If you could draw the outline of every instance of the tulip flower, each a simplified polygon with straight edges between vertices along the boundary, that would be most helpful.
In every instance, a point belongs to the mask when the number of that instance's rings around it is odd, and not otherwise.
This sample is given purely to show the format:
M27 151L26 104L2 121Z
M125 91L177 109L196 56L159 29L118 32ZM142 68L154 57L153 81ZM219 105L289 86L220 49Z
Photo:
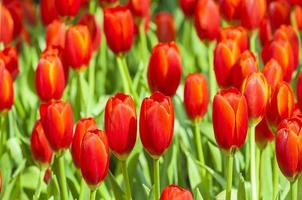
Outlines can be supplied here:
M55 0L55 4L56 8L57 11L60 16L67 16L71 17L76 16L79 10L80 10L81 0Z
M220 0L220 11L224 17L228 20L235 20L239 18L240 14L240 0Z
M203 40L213 40L217 39L219 35L220 23L220 17L219 8L216 3L212 0L208 0L206 1L199 1L196 8L195 13L195 28L200 39ZM211 21L211 23L208 22Z
M92 45L92 49L95 51L99 48L101 40L101 32L99 24L97 21L96 17L94 15L87 13L83 15L82 15L78 23L82 25L86 25L89 31L91 39Z
M10 110L13 104L14 98L14 94L13 81L9 71L7 71L4 65L4 62L0 60L0 101L0 113Z
M54 151L58 151L64 149L69 148L72 141L73 133L73 115L71 106L69 102L66 102L59 100L53 101L45 104L41 104L40 109L40 114L43 127L46 137L51 147Z
M112 53L118 54L128 52L131 48L133 43L134 37L134 21L132 15L130 11L127 7L123 6L116 6L118 7L104 9L104 30L108 46L114 52Z
M245 27L249 29L253 29L259 27L260 24L266 12L266 0L241 0L240 13L241 20L241 24Z
M160 42L170 42L175 41L176 37L176 29L173 15L168 12L159 12L158 14L157 12L155 19L156 27L156 34L159 41Z
M46 25L50 24L53 20L58 19L59 16L58 15L56 8L55 1L57 0L41 0L40 3L40 12L42 21L44 25Z
M1 3L0 4L0 23L1 27L6 27L5 29L3 28L0 29L0 42L2 42L5 44L9 43L13 38L14 24L14 22L12 16L6 7Z
M266 17L265 17L260 24L259 29L259 35L260 41L262 45L263 46L264 46L270 42L272 38L272 28L270 22L270 20Z
M302 7L300 6L295 6L294 9L294 14L297 27L301 32L302 29Z
M267 122L267 120L265 117L259 122L260 123L256 125L255 130L255 140L259 148L262 150L267 146L268 142L269 142L273 141L274 137L274 133L271 130Z
M228 26L230 27L222 28L220 31L219 43L225 40L231 40L236 41L239 47L241 52L243 52L248 49L249 43L248 45L249 40L247 30L244 28L240 26Z
M81 150L81 146L83 138L87 131L91 129L95 129L96 127L96 122L94 118L84 118L80 119L76 126L74 136L72 142L71 151L73 160L76 167L80 167L81 159L80 161Z
M128 6L134 16L144 17L146 13L149 13L150 11L150 0L129 0L128 2Z
M13 37L15 38L20 34L22 29L23 29L23 20L24 16L23 9L21 1L17 0L11 0L7 3L4 2L6 7L9 11L13 19L13 23L14 23L13 27L14 27L13 33Z
M100 183L100 182L104 180L108 172L109 166L109 162L110 158L107 138L105 132L97 129L89 129L84 136L82 142L80 155L81 159L80 166L83 178L93 191Z
M184 88L184 103L186 111L189 117L189 118L194 119L202 118L205 114L206 113L209 101L209 97L208 84L205 76L201 74L196 73L194 74L189 74L186 78Z
M151 55L149 62L147 75L149 87L152 92L159 91L169 96L173 96L175 94L180 82L182 71L182 67L180 54L177 45L173 41L169 43L160 43L155 46L152 50Z
M240 55L236 63L233 67L231 74L232 74L232 80L233 84L236 88L241 89L241 86L245 78L249 76L251 73L259 71L258 70L258 66L257 61L255 56L251 51L247 50Z
M292 5L300 5L301 6L302 5L302 1L300 0L286 0Z
M160 200L193 200L193 196L192 196L191 192L176 185L168 185L163 191L161 195Z
M47 26L46 33L46 43L47 47L52 46L58 46L63 49L64 49L65 45L65 33L66 35L65 27L66 29L64 22L63 22L59 20L54 20Z
M37 120L35 124L31 134L30 143L31 151L33 158L41 164L44 165L48 165L51 163L52 157L52 150L45 135L44 130L42 124L40 120Z
M79 69L85 67L89 64L92 52L92 46L90 34L88 28L84 25L74 25L69 27L66 33L65 45L64 54L67 60L67 62L71 67L75 69Z
M48 184L51 178L52 172L51 168L49 167L48 167L45 172L43 180L45 183L46 184Z
M185 16L190 17L194 16L195 11L198 1L199 0L179 0L179 4Z
M99 5L104 8L112 7L117 4L119 4L119 1L117 0L99 0Z
M282 68L279 64L275 59L270 59L265 65L262 70L263 75L266 77L268 84L269 85L271 89L271 93L273 93L278 84L283 81L283 75Z
M274 30L278 28L283 24L290 24L290 6L288 2L284 0L280 0L278 1L273 1L269 3L268 8L268 14L272 27Z
M298 103L300 109L302 110L302 72L300 72L298 76L296 88L296 91Z
M18 53L16 48L12 46L8 46L0 52L0 60L3 60L5 67L10 73L13 79L15 79L19 72L18 59Z
M36 72L35 79L35 84L37 93L41 100L46 102L52 99L59 99L62 97L64 90L65 86L65 82L64 71L62 64L59 58L55 56L50 56L46 57L43 57L39 60L38 65Z
M219 42L216 47L214 51L214 69L216 77L217 82L220 87L226 87L230 85L231 85L231 73L232 69L238 58L240 54L240 50L236 42L232 40L224 40L226 41Z

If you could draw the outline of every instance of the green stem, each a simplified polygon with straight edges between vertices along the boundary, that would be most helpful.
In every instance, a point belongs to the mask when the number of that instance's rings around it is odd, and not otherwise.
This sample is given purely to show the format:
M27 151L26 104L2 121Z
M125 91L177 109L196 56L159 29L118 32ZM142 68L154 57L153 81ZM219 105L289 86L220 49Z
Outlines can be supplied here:
M4 137L5 139L4 133L5 135L5 117L4 115L0 115L0 158L3 152L3 148L5 143L4 139L5 141Z
M90 195L90 200L95 200L96 196L96 190L91 190Z
M251 125L250 128L250 132L249 136L250 142L250 154L251 160L250 164L250 169L251 187L251 192L252 200L256 200L257 198L257 191L256 174L256 170L255 153L255 146L256 148L255 141L255 125Z
M124 71L123 61L121 57L120 56L116 56L117 60L118 67L122 78L124 90L125 93L130 94L130 89L129 84L127 79L126 74Z
M37 200L39 199L42 187L42 185L44 177L45 170L44 170L41 168L40 170L38 182L37 187L34 194L33 199L33 200Z
M140 44L141 58L144 64L145 65L147 58L147 43L145 30L144 26L145 22L143 18L139 26L139 32Z
M298 185L298 180L296 180L290 183L291 196L291 200L297 200Z
M125 58L123 55L122 59L123 65L123 69L124 73L126 76L127 82L129 86L130 91L133 96L135 102L138 103L138 99L139 99L137 94L134 88L133 84L132 79L129 72L127 63Z
M252 32L251 30L250 43L250 50L255 54L256 58L258 57L257 53L256 44L257 34L257 30L253 30Z
M211 101L213 99L216 92L216 81L214 69L213 63L214 61L213 62L213 57L215 42L211 42L208 47L208 58L209 66L208 70L210 82L210 97Z
M84 111L84 115L88 116L88 111L87 98L86 98L84 86L85 82L85 71L80 71L78 72L79 80L80 94L81 100L81 104L82 108Z
M227 157L227 178L226 195L226 200L231 200L232 184L233 168L233 156L232 154L228 156Z
M160 181L159 176L159 159L153 159L153 163L154 177L154 200L158 200L160 195L160 183L159 179Z
M197 148L198 158L201 165L205 165L203 150L202 144L201 135L199 127L199 123L197 122L195 122L194 125L195 141L196 146ZM203 178L205 174L205 171L203 167L201 167L201 178Z
M273 158L273 200L276 199L279 189L279 177L278 166L277 159L275 155L275 149L274 147Z
M81 179L80 189L79 196L79 200L83 200L84 198L85 184L84 178Z
M61 199L64 200L68 200L68 196L67 185L65 171L64 159L64 155L63 154L58 157L59 172L58 176L61 190Z
M260 152L259 161L259 175L258 182L259 180L258 189L258 199L261 200L262 198L262 157L263 151L261 148Z
M89 101L90 101L89 103L90 105L93 101L93 99L95 92L95 68L96 62L95 62L89 66L88 70L88 74L89 90L89 98L90 96ZM96 61L97 59L100 55L99 56L99 51L98 54L95 58Z
M122 169L123 176L124 178L124 182L126 190L126 200L130 200L132 199L131 194L131 190L130 186L128 173L126 161L121 161Z

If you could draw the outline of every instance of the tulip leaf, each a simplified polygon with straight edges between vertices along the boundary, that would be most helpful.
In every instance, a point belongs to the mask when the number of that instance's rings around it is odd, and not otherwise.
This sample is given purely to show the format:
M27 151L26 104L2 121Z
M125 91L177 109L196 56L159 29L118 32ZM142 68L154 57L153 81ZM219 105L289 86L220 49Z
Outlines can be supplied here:
M50 181L47 188L47 193L49 198L51 198L51 197L55 200L60 200L60 190L57 178L55 174L53 173L52 173Z
M248 199L246 197L247 194L245 188L245 182L243 177L240 173L239 182L239 184L237 194L237 199L240 200L244 200Z
M125 196L125 194L123 190L122 190L114 176L111 172L110 170L108 173L108 177L110 181L113 192L114 195L116 200L123 200Z
M21 177L22 187L32 190L35 190L38 184L39 174L40 176L40 171L38 167L34 166L29 166L31 167L26 168L22 174L21 173ZM44 183L43 186L45 186Z
M221 153L220 149L216 147L216 146L211 143L208 143L209 150L214 169L220 172L222 172L222 160Z
M198 188L195 190L194 199L197 200L203 200L203 198Z

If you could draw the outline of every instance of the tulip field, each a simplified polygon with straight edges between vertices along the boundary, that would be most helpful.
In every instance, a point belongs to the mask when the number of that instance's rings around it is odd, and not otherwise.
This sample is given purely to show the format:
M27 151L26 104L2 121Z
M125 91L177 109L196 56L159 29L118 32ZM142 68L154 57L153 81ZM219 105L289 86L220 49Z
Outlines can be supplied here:
M302 200L302 53L301 49L302 31L302 0L0 0L0 200L204 200Z

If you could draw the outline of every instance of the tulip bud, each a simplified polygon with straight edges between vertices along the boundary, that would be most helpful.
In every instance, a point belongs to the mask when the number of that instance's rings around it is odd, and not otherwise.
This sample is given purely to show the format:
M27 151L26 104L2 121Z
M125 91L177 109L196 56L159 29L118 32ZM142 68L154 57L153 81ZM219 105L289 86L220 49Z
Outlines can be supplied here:
M109 166L109 162L110 158L107 138L105 132L101 131L97 129L91 129L86 132L83 138L81 148L81 164L80 164L82 175L88 185L94 189L98 186L102 180L104 180L108 172Z
M54 151L58 151L65 148L69 148L72 141L73 133L73 116L72 109L70 103L59 100L57 101L52 101L46 104L41 104L40 109L40 113L41 119L46 137L51 147Z
M226 41L219 42L216 47L214 51L214 69L216 77L217 82L220 87L226 87L230 85L231 85L231 71L240 54L240 50L236 42L232 40L224 40Z
M104 30L107 42L110 49L116 54L127 52L131 49L133 43L134 37L134 21L132 15L130 11L127 7L123 6L116 6L118 7L104 9Z
M196 73L194 74L189 74L186 79L185 81L184 90L184 103L187 114L191 119L202 118L205 114L207 112L207 108L209 103L209 97L208 84L205 76L201 74Z
M297 174L301 172L302 168L302 155L300 137L301 139L301 120L296 117L286 119L282 121L278 128L276 139L276 155L279 167L284 176L288 178L291 181L295 180Z
M0 113L10 110L13 104L14 98L14 93L13 82L12 78L10 74L6 69L4 65L4 62L0 60L0 101Z
M15 79L19 72L18 59L18 53L16 48L12 46L7 46L5 49L0 52L0 59L2 59L4 63L5 67L10 73L13 79Z
M175 41L176 37L176 29L175 25L174 18L169 12L160 12L156 14L155 21L157 29L156 30L156 34L159 41L160 42L170 42Z
M35 124L31 135L30 142L31 152L34 159L35 160L41 164L44 165L48 165L51 163L52 157L52 150L45 135L42 125L41 121L39 119Z
M213 102L213 110L212 115L214 132L217 144L222 149L228 154L233 152L234 149L242 147L245 141L247 135L248 121L248 108L247 104L246 99L236 88L231 88L222 90L215 95Z
M203 1L203 0L198 2L195 13L195 27L198 35L201 40L213 40L217 39L219 35L220 25L220 19L219 8L216 3L212 0ZM208 22L211 21L211 23Z
M150 0L129 0L128 2L128 6L134 16L143 17L148 13L150 12Z
M271 98L271 100L266 114L268 122L271 126L277 127L277 126L282 120L291 116L293 112L294 108L294 93L291 87L288 83L284 82L281 82L276 88Z
M300 109L302 110L302 71L301 71L298 76L296 88L296 91L298 103Z
M199 0L179 0L179 4L181 9L185 16L190 17L194 16L195 11L198 1Z
M0 27L6 27L0 29L0 42L2 42L5 44L9 43L13 38L14 24L14 22L12 16L6 7L0 2Z
M51 178L52 173L51 175L52 172L50 167L49 166L45 172L43 180L44 180L45 184L48 184Z
M248 35L246 29L240 26L229 26L231 27L222 28L220 31L219 43L220 42L226 40L231 40L235 41L238 45L239 47L241 52L243 52L248 49L249 43Z
M170 185L166 187L165 188L161 195L160 200L193 200L193 196L192 196L191 192L176 185Z
M259 35L260 41L262 45L263 46L264 46L270 42L272 38L272 29L269 19L266 17L265 17L260 24L259 31Z
M241 0L220 0L220 11L224 17L228 20L231 20L238 19L240 15L240 4Z
M270 59L265 65L262 70L263 75L266 77L269 87L270 85L271 91L273 93L278 84L283 81L283 75L282 68L279 64L275 59Z
M83 25L72 25L74 26L70 26L66 33L65 46L64 53L67 60L67 62L71 67L75 69L79 69L88 65L90 61L92 51L92 47L90 35L89 31L87 27Z
M37 93L41 100L46 102L52 99L60 99L62 96L64 91L65 85L65 80L63 67L61 62L59 58L55 56L49 56L47 57L41 58L38 63L38 66L36 71L35 82Z
M149 97L147 97L143 100L140 112L140 119L139 123L140 127L140 137L143 145L145 149L153 158L157 158L161 156L170 145L173 137L174 129L174 109L172 101L170 97L166 96L159 92L155 92Z
M272 131L270 130L269 126L265 117L264 117L255 128L255 140L259 148L262 150L267 146L268 142L269 142L273 141L274 137L274 135Z
M284 0L281 0L277 1L273 1L269 3L268 10L268 14L272 27L274 30L278 28L283 24L290 24L290 5Z
M247 50L240 55L237 61L232 70L232 78L233 84L237 89L241 89L242 82L243 82L245 78L249 76L251 73L259 71L258 70L258 66L257 61L255 56L251 51Z
M65 25L62 21L58 20L54 20L47 26L46 35L46 43L47 47L52 46L58 46L64 49L65 45Z
M71 151L73 160L76 167L80 167L80 164L81 146L83 138L87 131L91 129L95 129L96 127L96 123L94 118L83 118L77 123L72 143Z
M11 0L7 3L5 3L6 8L8 9L13 19L13 26L14 28L13 33L13 37L15 38L20 34L22 29L23 29L23 20L24 16L23 9L21 2L22 1L16 0Z
M40 3L40 12L43 24L46 25L50 24L53 20L58 19L58 17L59 17L56 9L55 0L41 0Z
M247 101L249 118L254 125L255 123L255 125L259 123L263 117L266 111L268 102L270 97L268 84L266 79L264 75L260 72L255 73L254 71L253 73L248 76L244 81L242 85L242 92L245 96Z
M160 43L153 47L150 58L148 67L148 71L147 75L149 87L152 92L159 91L169 96L173 96L175 94L180 82L182 71L182 67L180 54L177 45L173 41L169 43Z
M94 15L87 13L83 15L82 16L79 21L79 24L84 25L86 25L89 31L91 39L92 45L92 49L95 51L99 48L101 40L101 32L99 24L97 21L96 17Z
M300 6L295 6L294 9L294 14L297 27L299 30L300 32L302 29L302 7Z
M60 16L68 16L72 17L77 15L78 11L80 10L81 0L55 0L55 4L56 8L57 11Z
M106 134L108 138L109 146L113 153L121 160L125 160L134 147L136 141L137 129L137 119L136 115L135 106L133 100L130 96L120 93L119 93L114 96L110 98L107 102L105 110L105 126Z
M243 26L249 29L253 29L259 27L260 24L265 15L266 11L266 0L241 0L241 4L240 11L241 22Z

